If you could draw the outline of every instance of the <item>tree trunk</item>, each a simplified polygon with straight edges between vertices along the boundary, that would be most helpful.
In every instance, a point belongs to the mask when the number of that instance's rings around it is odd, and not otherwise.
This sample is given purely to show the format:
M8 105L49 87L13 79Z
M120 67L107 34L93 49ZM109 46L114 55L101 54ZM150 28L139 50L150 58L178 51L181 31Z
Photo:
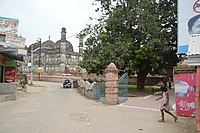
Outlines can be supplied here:
M171 67L167 69L166 80L167 82L169 78L170 77L173 82L173 67Z
M144 85L145 87L145 80L148 73L144 72L138 72L137 75L137 89L140 91L144 91L145 90Z

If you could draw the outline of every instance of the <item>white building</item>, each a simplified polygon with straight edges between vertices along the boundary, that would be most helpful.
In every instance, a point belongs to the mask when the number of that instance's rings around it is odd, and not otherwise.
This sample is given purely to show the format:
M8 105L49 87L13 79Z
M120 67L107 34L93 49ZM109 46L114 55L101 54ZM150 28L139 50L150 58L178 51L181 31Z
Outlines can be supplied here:
M32 61L31 60L31 49L33 48L34 53L33 54L33 66L38 69L42 69L43 73L48 74L53 74L64 73L69 73L73 70L75 70L78 64L82 58L81 57L83 50L83 39L80 39L79 46L79 52L74 52L73 46L70 42L66 40L66 30L63 26L61 33L61 39L59 40L55 43L52 41L50 39L42 43L39 41L29 46L27 56L25 60L26 60L25 66L28 66L28 62ZM25 72L29 71L29 67L25 67L23 68Z

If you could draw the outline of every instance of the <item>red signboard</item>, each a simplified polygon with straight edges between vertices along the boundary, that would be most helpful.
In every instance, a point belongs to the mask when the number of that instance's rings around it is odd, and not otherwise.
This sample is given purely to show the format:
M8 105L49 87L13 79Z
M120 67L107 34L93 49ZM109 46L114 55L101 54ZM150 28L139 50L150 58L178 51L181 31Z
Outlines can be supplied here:
M15 82L16 78L16 67L12 66L6 66L5 69L5 75L4 82Z
M176 111L178 116L195 116L195 102L196 84L196 73L187 73L185 74L178 74L174 76L175 93L176 99Z

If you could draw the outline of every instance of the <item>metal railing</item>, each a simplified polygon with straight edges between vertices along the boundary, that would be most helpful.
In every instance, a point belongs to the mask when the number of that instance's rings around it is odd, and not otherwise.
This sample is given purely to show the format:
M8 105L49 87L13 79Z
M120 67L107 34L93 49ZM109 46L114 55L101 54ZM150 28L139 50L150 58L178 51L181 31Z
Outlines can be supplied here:
M128 98L128 73L125 73L125 75L124 73L118 81L118 93L119 103L120 103L127 100Z

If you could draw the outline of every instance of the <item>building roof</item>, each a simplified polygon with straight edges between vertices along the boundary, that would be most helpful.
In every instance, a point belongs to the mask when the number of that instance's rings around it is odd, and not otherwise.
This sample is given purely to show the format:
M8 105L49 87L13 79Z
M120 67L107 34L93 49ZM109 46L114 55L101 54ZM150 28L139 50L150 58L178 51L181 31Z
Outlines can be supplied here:
M74 51L73 48L72 44L68 41L66 40L64 41L60 39L60 41L59 39L56 43L57 46L61 46L61 43L64 42L66 43L66 51L69 53Z

